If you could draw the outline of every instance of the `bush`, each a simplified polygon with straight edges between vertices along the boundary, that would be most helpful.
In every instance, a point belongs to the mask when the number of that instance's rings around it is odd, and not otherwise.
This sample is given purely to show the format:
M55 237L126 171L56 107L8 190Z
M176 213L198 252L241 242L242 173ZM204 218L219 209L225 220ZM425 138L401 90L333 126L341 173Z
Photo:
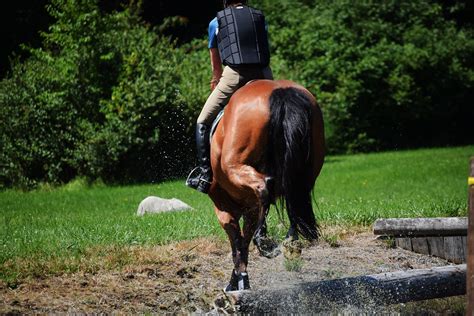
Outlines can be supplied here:
M177 71L184 53L176 48L170 40L159 36L144 25L129 9L104 15L98 8L97 2L84 0L55 1L47 8L56 20L44 37L44 49L29 49L32 56L26 62L13 64L11 76L0 83L0 114L2 144L0 186L32 186L39 182L65 183L77 175L84 175L91 179L101 178L106 181L150 181L183 174L185 168L190 165L189 144L191 139L189 124L183 115L190 111L178 97L180 80Z
M303 84L316 94L322 106L327 125L328 148L331 152L376 150L409 147L447 145L467 143L472 141L465 131L474 119L474 113L471 109L474 79L474 42L472 29L457 27L454 21L446 20L442 5L423 0L379 3L345 1L331 2L287 0L277 11L271 9L272 5L270 1L263 0L255 2L265 10L269 21L271 41L275 58L278 63L277 76L290 78ZM462 10L461 3L450 10ZM281 60L287 61L281 68Z
M188 165L187 155L181 151L186 147L186 126L183 119L183 107L178 104L177 95L179 78L175 70L179 60L179 55L169 40L160 38L138 23L127 23L114 28L107 41L117 43L107 57L119 61L120 67L117 78L117 83L112 89L111 97L99 100L100 111L104 118L102 122L88 122L86 141L80 145L77 155L78 159L77 166L81 173L90 177L99 177L111 181L134 181L139 180L152 181L175 175L183 164ZM118 22L128 22L129 16ZM125 18L118 14L116 18Z
M71 101L72 95L66 92L70 81L64 79L68 77L71 64L64 60L50 60L46 58L35 58L15 66L12 77L0 83L0 120L1 150L0 163L2 167L0 173L0 186L32 186L37 180L55 182L59 179L70 179L74 173L71 169L71 162L74 156L73 152L74 144L81 140L79 129L79 111Z

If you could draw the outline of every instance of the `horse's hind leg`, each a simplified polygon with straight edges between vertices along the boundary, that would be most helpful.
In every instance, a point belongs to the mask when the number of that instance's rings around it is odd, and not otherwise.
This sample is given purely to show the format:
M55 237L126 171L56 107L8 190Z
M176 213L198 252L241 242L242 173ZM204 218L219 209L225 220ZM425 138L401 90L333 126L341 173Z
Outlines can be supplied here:
M297 232L296 224L292 218L290 218L290 226L285 238L286 239L290 241L295 241L299 239Z
M269 177L265 177L265 190L262 191L260 195L261 206L263 210L262 214L258 221L257 232L256 230L254 238L254 242L258 247L258 241L263 238L267 238L267 226L266 219L268 215L273 195L273 179Z
M281 252L278 246L278 243L271 238L267 236L267 227L266 218L268 214L269 209L269 205L265 207L264 215L265 214L263 218L261 218L257 227L258 227L253 237L253 241L258 250L260 255L269 258L273 258L279 255Z

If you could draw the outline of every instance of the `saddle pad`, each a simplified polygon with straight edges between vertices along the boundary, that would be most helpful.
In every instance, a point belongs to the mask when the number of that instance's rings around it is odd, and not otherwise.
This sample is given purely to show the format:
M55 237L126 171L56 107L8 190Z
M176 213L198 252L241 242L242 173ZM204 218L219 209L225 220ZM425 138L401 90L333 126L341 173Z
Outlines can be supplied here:
M217 127L220 121L224 114L224 110L221 110L218 114L216 118L211 126L210 136L212 139L213 134L214 134Z

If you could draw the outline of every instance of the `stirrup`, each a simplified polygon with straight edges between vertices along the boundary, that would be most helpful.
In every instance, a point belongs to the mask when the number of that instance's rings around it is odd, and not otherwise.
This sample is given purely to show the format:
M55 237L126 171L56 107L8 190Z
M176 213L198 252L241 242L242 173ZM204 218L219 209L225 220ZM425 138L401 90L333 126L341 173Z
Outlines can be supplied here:
M212 182L211 182L207 180L202 177L202 168L201 166L197 166L190 172L187 178L186 183L187 186L197 190L198 191L203 193L207 193L208 192ZM199 170L199 172L195 171Z

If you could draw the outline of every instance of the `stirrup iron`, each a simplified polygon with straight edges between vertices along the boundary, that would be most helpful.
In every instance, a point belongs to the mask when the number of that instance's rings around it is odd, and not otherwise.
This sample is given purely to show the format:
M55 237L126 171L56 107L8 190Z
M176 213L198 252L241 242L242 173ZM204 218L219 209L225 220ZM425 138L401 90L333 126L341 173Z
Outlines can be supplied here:
M209 181L202 176L202 168L201 166L197 166L190 172L186 180L186 184L187 186L197 190L198 191L203 193L207 193L208 192L211 185L212 181Z

